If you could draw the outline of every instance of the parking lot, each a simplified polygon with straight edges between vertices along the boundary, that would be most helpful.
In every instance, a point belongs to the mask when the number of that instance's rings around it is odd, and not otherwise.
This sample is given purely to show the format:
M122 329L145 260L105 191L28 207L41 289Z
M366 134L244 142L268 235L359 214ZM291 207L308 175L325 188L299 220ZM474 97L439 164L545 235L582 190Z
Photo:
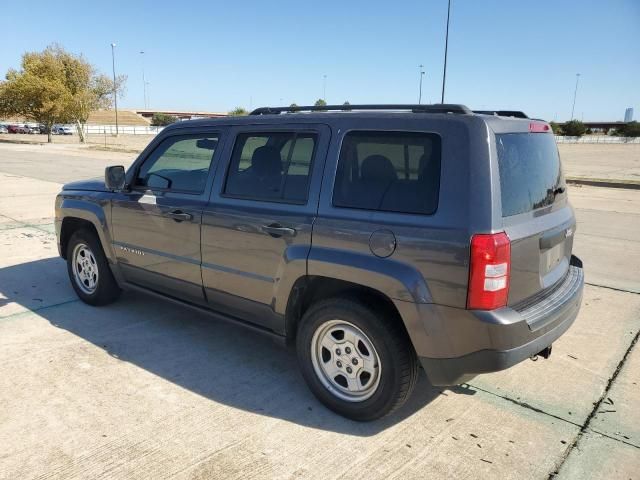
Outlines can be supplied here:
M297 367L295 355L266 338L141 294L125 294L118 303L97 309L79 302L68 281L65 262L57 256L53 219L53 199L64 182L103 175L105 165L129 164L135 155L49 146L0 144L0 479L35 478L363 478L516 478L638 478L640 465L640 347L636 344L640 333L640 190L571 186L568 191L578 218L574 252L585 262L586 284L581 313L572 327L555 345L550 360L528 361L506 371L477 377L470 384L446 389L432 387L423 374L408 406L381 421L363 424L345 420L322 407L306 387ZM599 178L638 177L637 146L615 146L617 173L598 164L607 152L589 153L587 144L565 166ZM592 163L580 165L580 153Z

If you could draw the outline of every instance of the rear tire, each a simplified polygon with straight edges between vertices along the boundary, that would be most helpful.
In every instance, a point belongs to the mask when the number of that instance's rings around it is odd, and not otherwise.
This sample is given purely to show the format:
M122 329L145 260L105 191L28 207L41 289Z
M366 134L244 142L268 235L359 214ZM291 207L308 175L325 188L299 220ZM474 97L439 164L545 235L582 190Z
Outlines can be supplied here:
M323 404L338 414L357 421L369 421L386 416L404 404L410 395L417 381L418 365L416 355L406 332L398 319L392 318L356 300L345 298L336 298L322 301L310 307L302 318L296 341L297 354L303 375L310 389Z
M117 299L121 292L114 278L98 238L92 231L82 229L73 233L68 243L66 253L68 273L73 287L79 297L83 302L95 306L105 305L111 303Z

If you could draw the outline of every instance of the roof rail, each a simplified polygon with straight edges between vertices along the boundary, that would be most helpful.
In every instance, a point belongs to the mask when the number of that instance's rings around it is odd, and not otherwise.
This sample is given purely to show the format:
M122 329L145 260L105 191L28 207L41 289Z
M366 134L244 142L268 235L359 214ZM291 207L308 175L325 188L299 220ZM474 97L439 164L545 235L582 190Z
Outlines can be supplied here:
M479 114L492 115L508 117L521 118L529 118L525 113L521 111L501 110L474 110L473 113Z
M298 106L276 107L261 107L252 111L249 115L259 115L272 114L291 113L307 111L314 112L340 111L387 110L403 110L410 111L414 113L441 113L464 114L470 114L473 112L464 105L456 104L431 104L427 105L423 104L357 104L355 105L337 105L315 106Z

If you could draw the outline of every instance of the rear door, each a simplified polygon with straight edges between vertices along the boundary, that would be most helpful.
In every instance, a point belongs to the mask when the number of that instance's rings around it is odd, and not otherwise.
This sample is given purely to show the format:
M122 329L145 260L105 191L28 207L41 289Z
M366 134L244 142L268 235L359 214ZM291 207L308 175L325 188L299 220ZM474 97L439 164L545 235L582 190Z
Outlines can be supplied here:
M203 213L202 238L202 277L208 301L214 309L277 332L284 332L283 316L291 287L297 278L306 274L306 263L311 244L311 232L317 209L321 175L331 130L325 125L298 124L286 125L239 126L233 128L224 154L226 171L216 177L210 201Z
M565 181L554 136L540 123L517 122L522 127L517 132L495 133L495 143L500 189L500 201L504 228L511 241L511 278L508 304L512 306L546 289L551 289L563 279L569 269L576 223L574 213L568 201Z

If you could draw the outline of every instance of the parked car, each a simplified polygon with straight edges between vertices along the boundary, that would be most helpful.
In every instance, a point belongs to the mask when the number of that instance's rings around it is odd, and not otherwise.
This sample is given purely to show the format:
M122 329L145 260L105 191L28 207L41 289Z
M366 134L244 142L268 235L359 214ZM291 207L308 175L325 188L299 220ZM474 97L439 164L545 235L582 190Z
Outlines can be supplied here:
M0 125L0 134L6 134L8 133L8 129L7 126L3 125Z
M29 133L29 128L23 125L9 125L8 128L8 133L17 134L25 134Z
M40 134L40 127L38 126L30 126L26 125L24 126L28 129L28 133L31 134Z
M73 134L73 130L69 127L65 126L54 126L52 129L52 134L63 135L71 135Z
M462 384L480 373L502 370L533 356L549 357L552 343L570 327L579 311L584 283L582 263L572 252L576 220L568 199L556 143L549 125L518 112L473 112L461 105L351 106L347 112L340 106L297 107L308 114L287 113L291 107L257 109L250 116L186 121L165 127L126 172L122 166L107 167L104 181L82 181L64 185L55 202L58 247L77 295L89 305L104 305L116 300L122 288L146 292L271 335L296 348L298 362L308 386L327 407L351 419L363 421L383 417L404 403L416 384L420 364L434 386Z

